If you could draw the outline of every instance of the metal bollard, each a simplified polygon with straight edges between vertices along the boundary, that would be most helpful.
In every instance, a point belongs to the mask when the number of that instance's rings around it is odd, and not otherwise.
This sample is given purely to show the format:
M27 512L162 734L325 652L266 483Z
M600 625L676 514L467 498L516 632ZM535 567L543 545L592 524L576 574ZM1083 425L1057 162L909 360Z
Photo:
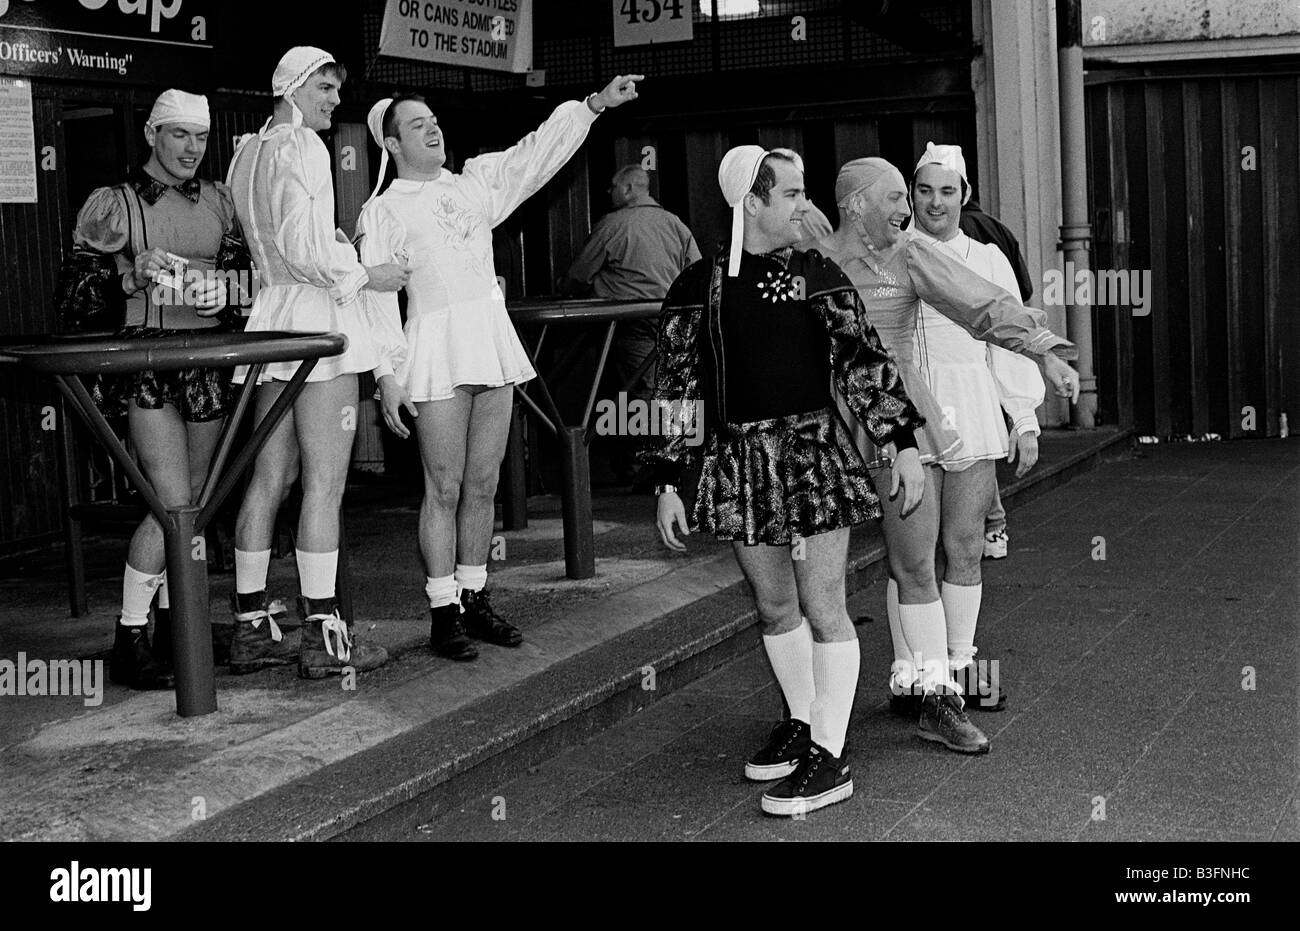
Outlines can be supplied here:
M177 713L182 717L193 717L217 711L210 624L208 577L204 536L196 532L195 520L200 510L197 506L183 506L168 510L171 526L165 528L165 543L173 629L173 663L175 668Z
M566 574L569 579L585 579L595 577L593 531L589 458L582 427L565 427L559 432L563 488L562 505Z

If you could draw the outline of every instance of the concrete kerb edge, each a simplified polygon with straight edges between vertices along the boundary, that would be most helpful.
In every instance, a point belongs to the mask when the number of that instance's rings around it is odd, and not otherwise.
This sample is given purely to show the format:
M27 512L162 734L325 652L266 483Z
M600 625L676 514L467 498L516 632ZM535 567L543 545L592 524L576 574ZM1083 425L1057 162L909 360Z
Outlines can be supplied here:
M649 655L643 662L619 664L627 671L604 679L578 694L571 694L531 715L527 720L394 785L383 786L326 817L257 839L301 841L334 839L364 827L365 823L415 799L438 793L447 797L429 802L440 810L473 798L502 781L495 774L513 770L526 759L531 766L581 741L582 737L566 740L563 732L582 735L585 725L601 719L601 709L612 709L619 698L641 694L641 667L652 666L657 676L656 702L711 670L759 645L756 639L742 644L741 639L751 633L756 612L751 608L670 649ZM1043 485L1040 494L1068 480L1088 462L1096 469L1106 451L1130 437L1133 430L1119 430L1100 444L1074 454L1036 474L1012 482L1003 490L1003 502L1021 504L1037 496L1024 493ZM727 597L746 584L742 580L688 606L677 609L514 685L501 696L525 688L539 688L548 677L563 677L568 663L582 661L594 652L615 651L640 636L648 636L679 613L690 611L702 601ZM222 823L241 816L243 809L257 809L281 793L382 750L386 742L256 798L177 834L175 840L223 840ZM885 559L885 547L875 538L849 554L849 593L868 583L857 576ZM445 725L446 719L438 719L412 733ZM630 710L592 729L607 727L630 714ZM482 703L474 703L452 715L468 715ZM691 674L679 675L687 666L694 667Z

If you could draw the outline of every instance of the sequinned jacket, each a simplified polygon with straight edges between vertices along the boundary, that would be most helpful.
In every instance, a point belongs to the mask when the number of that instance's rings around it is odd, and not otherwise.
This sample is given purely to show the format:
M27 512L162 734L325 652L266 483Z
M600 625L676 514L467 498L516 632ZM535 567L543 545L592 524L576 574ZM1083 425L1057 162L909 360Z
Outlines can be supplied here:
M723 249L717 256L692 264L675 280L664 301L660 322L655 402L664 412L659 421L667 427L650 436L638 457L652 469L656 484L677 484L686 466L707 448L710 437L720 423L728 423L725 384L725 353L719 321L722 288L726 279L727 252ZM831 377L851 410L872 438L883 445L897 439L902 448L913 446L912 430L926 423L907 395L896 363L868 321L856 288L835 264L815 250L783 249L768 256L782 263L794 280L802 280L802 299L791 303L791 312L815 313L829 336ZM704 367L701 354L712 352L715 364ZM689 442L701 428L704 442ZM827 403L832 403L828 384Z

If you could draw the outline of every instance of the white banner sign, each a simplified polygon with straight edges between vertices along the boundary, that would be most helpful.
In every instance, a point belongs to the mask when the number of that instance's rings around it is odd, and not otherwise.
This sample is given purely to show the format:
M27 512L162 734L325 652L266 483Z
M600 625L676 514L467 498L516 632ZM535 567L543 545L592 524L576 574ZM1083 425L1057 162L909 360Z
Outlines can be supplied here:
M387 0L383 19L379 52L384 55L444 64L514 72L532 71L533 0Z
M692 0L612 0L614 23L614 46L619 47L673 42L690 41L693 36Z
M37 203L37 186L32 91L29 82L0 80L0 203Z

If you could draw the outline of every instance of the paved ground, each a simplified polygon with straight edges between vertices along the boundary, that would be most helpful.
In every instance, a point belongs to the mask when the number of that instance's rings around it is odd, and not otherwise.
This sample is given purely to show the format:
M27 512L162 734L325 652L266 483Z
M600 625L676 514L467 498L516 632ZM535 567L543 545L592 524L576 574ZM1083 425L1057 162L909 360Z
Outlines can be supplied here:
M780 702L759 649L647 707L634 717L446 814L421 820L419 799L391 815L392 838L433 840L1259 840L1300 840L1300 635L1300 546L1300 442L1263 441L1143 448L1135 458L1111 462L1014 512L1010 559L985 565L985 607L979 637L980 659L995 659L1011 700L1007 713L974 716L993 741L990 755L969 759L917 740L914 725L888 715L883 685L890 655L880 579L851 599L850 612L879 618L858 628L863 651L862 677L849 741L854 745L855 796L799 821L769 818L758 810L762 788L740 775L745 755L762 743Z

